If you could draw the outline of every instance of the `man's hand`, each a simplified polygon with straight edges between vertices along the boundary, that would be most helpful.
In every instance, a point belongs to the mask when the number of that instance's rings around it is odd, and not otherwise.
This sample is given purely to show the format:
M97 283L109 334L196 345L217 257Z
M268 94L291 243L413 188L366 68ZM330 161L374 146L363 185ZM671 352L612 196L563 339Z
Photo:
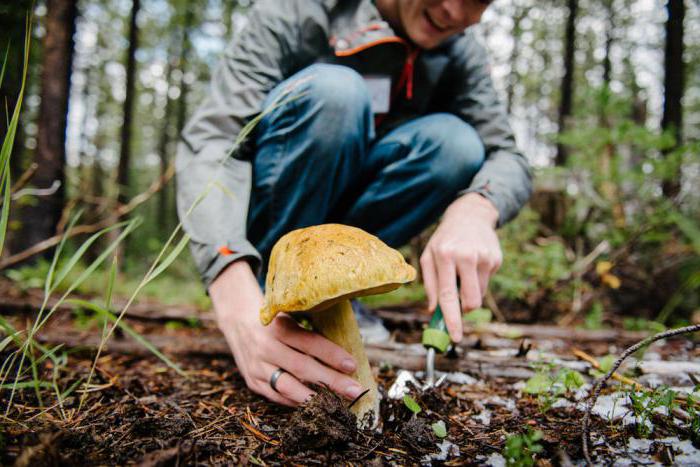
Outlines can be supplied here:
M263 294L247 261L241 260L233 263L217 277L209 289L218 323L231 349L237 365L249 389L275 402L295 407L311 396L312 392L303 382L322 383L330 387L333 391L350 399L354 399L365 390L349 376L357 366L351 355L340 347L318 334L304 329L288 316L279 314L269 326L262 326L259 317L259 311L263 304ZM279 378L276 385L277 391L273 390L269 383L271 374L279 368L286 370Z
M420 262L430 310L434 310L439 302L452 342L459 342L462 338L462 312L466 312L481 306L491 275L495 273L502 263L502 255L495 229L498 218L498 212L490 201L476 193L469 193L459 198L448 207L438 227L430 239L421 257ZM459 278L459 291L457 285L457 278Z

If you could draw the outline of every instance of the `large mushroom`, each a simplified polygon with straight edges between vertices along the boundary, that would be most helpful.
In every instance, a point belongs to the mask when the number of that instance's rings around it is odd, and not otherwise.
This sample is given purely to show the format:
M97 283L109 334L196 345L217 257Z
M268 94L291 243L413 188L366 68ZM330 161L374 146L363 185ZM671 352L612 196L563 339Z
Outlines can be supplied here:
M359 329L349 300L356 297L383 293L393 290L415 278L415 269L407 263L399 252L389 247L379 239L358 228L337 224L326 224L296 230L284 235L272 249L266 281L265 302L260 314L261 322L267 326L279 312L291 313L306 312L315 330L350 353L357 362L357 370L352 376L365 388L369 390L352 408L361 427L375 426L378 421L379 403L377 388L363 345Z

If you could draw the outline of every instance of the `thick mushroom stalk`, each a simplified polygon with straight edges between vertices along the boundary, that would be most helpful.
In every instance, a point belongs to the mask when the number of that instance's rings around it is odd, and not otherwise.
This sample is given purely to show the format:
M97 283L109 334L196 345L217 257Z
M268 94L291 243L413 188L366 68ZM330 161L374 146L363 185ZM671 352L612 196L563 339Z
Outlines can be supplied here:
M376 383L363 345L358 325L349 300L342 300L326 310L310 314L310 319L314 329L328 339L341 347L353 356L357 364L357 369L351 376L364 388L368 390L351 408L352 412L357 416L359 427L373 427L377 425L379 418L379 396Z
M317 331L352 355L357 365L355 378L368 392L353 405L352 410L357 416L360 427L376 426L379 420L379 402L377 388L350 303L351 298L388 292L415 278L415 270L408 264L399 252L389 247L379 239L357 228L336 224L327 224L292 231L281 238L272 249L266 281L265 304L260 313L261 322L267 326L279 312L289 313L302 312L310 313L312 323Z

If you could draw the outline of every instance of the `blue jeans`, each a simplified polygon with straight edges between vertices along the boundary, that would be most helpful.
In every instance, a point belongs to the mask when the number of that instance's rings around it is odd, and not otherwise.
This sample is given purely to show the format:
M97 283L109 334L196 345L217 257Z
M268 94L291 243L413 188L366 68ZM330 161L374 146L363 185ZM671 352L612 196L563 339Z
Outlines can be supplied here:
M291 96L298 96L274 108L261 120L256 130L256 152L253 169L254 179L248 218L248 238L263 256L263 280L272 245L285 233L298 228L331 222L353 225L374 234L393 247L401 246L436 220L461 190L465 189L484 161L484 147L474 128L450 113L435 113L414 119L392 130L380 139L376 138L368 91L362 77L352 69L336 65L316 64L302 70L277 86L268 96L265 107L270 105L290 86L294 86Z

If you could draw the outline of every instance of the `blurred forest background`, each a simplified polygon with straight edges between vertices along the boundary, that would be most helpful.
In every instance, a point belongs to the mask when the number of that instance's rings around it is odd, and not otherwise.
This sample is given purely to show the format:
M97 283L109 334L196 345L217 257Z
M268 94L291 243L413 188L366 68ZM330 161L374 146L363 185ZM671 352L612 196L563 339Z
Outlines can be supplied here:
M506 260L485 301L494 318L521 321L545 320L594 328L620 324L632 329L655 328L700 319L700 30L700 3L696 0L495 0L476 29L491 52L494 80L511 115L520 145L536 168L536 194L519 218L500 232ZM21 289L42 286L50 264L50 253L77 212L82 211L66 247L76 252L90 234L123 219L143 219L137 230L120 243L118 293L131 294L177 224L172 166L178 136L189 115L201 100L212 70L233 33L243 25L252 1L202 0L14 0L0 4L0 45L7 56L0 97L9 116L17 104L22 82L23 46L28 12L32 15L29 66L20 121L10 161L12 188L8 240L0 258L0 274ZM143 295L167 303L184 303L207 307L207 299L187 251L143 291ZM102 295L108 275L96 270L78 292ZM83 268L114 240L116 230L92 243L83 258ZM395 302L422 300L420 285L381 299ZM428 236L427 231L403 250L414 264ZM9 119L0 118L0 133L4 141Z

